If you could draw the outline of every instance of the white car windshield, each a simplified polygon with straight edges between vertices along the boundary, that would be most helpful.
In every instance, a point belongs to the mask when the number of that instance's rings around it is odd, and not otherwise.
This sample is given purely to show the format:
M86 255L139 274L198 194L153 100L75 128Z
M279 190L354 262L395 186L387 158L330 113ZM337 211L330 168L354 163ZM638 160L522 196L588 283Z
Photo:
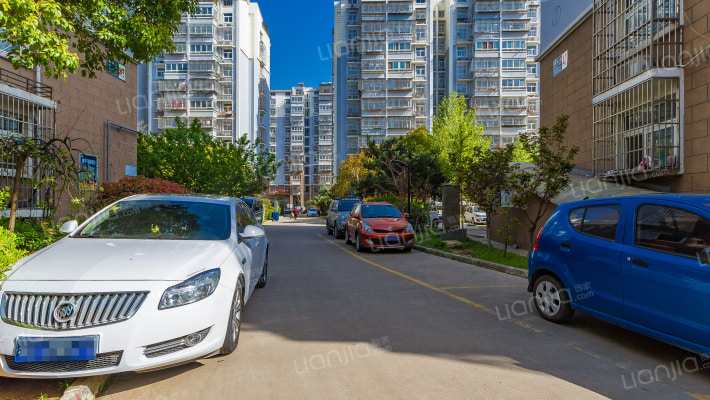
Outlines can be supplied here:
M227 205L210 203L187 201L157 200L137 200L119 202L96 216L79 232L72 237L79 238L145 239L186 240L224 240L230 236L230 210Z

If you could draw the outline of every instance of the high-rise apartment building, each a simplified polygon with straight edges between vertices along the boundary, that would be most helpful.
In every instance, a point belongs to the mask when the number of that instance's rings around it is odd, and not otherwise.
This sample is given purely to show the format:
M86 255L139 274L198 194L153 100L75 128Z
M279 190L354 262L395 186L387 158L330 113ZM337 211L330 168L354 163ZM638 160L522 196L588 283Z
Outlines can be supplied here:
M454 91L465 96L470 108L475 108L486 135L490 135L494 145L508 143L521 133L536 130L538 126L538 67L534 61L539 45L539 0L342 0L335 3L334 56L333 65L335 124L337 143L336 166L347 156L359 153L369 138L378 141L391 136L403 135L418 126L431 127L437 106L449 93Z
M321 187L331 185L333 177L333 114L332 83L323 83L317 88L305 87L302 83L288 90L275 90L271 91L270 112L270 150L278 160L283 160L284 164L280 167L275 180L270 183L270 195L287 195L292 206L301 206L318 195Z
M200 1L195 16L183 15L182 24L174 39L176 50L154 63L140 66L139 94L146 106L139 109L139 124L141 129L155 132L174 127L176 117L189 124L195 118L200 120L205 131L222 140L231 142L243 136L253 142L258 138L265 147L268 142L268 118L270 75L270 40L267 26L262 17L258 4L245 0Z

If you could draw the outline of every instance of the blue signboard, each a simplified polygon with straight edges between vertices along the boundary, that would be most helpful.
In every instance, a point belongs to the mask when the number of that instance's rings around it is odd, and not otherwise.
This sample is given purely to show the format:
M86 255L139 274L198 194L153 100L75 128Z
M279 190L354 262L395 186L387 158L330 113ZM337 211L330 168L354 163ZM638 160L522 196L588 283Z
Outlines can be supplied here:
M81 188L88 190L96 190L98 186L97 180L98 174L98 156L81 153L80 156L80 164L81 168L80 175Z

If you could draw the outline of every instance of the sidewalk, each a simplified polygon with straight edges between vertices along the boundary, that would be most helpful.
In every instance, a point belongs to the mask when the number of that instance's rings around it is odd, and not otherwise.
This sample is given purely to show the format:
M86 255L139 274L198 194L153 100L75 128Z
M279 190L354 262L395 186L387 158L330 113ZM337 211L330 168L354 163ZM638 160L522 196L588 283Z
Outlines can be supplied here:
M467 234L470 239L475 240L484 244L488 244L485 225L466 225ZM529 256L527 250L519 248L515 248L511 245L509 245L508 250L509 252L525 257ZM492 246L502 250L505 248L504 244L493 241L491 243Z

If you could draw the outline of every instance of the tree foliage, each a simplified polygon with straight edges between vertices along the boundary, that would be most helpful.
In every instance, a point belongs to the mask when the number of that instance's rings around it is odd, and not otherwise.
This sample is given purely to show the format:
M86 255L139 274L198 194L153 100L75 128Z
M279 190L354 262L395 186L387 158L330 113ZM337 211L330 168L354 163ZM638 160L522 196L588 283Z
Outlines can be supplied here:
M68 137L62 139L58 138L44 139L40 137L28 137L17 135L5 135L0 138L0 157L14 162L14 171L8 171L8 175L13 176L13 181L10 190L10 208L8 228L10 232L14 231L21 186L31 186L35 188L46 187L48 195L54 190L63 191L68 185L78 185L81 171L77 166L72 147L73 140ZM48 196L48 203L43 205L47 213L56 208L55 198Z
M252 145L244 136L234 145L216 139L202 130L199 120L195 119L189 127L178 121L178 127L159 134L155 133L138 136L138 174L151 178L159 178L175 182L196 193L208 193L241 197L257 195L268 187L267 181L273 179L280 164L275 161L275 156L266 152L260 152L258 141Z
M335 197L346 197L351 189L355 190L359 181L367 175L369 171L365 168L366 158L363 152L356 156L349 156L346 160L342 162L338 170L338 175L336 183L331 188Z
M408 183L407 168L391 161L398 160L408 164L411 174L411 192L413 199L424 200L439 196L441 186L446 180L442 172L442 165L434 138L421 126L403 137L395 137L382 141L379 145L371 140L364 152L366 159L365 166L369 172L357 185L359 192L364 196L379 197L396 196L403 204L407 202Z
M438 110L433 122L433 136L439 149L444 175L456 186L461 187L463 183L464 161L470 159L475 160L479 153L475 149L486 149L490 147L491 140L483 135L483 126L476 123L475 111L468 108L466 104L465 97L453 92L444 99L438 107Z
M158 178L149 178L142 176L136 176L134 177L124 177L116 182L106 182L101 185L101 189L97 193L95 208L99 209L104 207L123 198L137 194L158 193L191 193L191 191L179 184Z
M193 14L198 3L194 0L154 1L106 0L81 1L62 0L5 0L0 3L0 40L9 42L14 47L7 56L15 68L43 66L47 76L58 78L66 75L66 71L73 73L80 67L83 76L95 77L97 71L105 71L108 67L108 60L137 64L151 61L162 53L174 49L173 38L180 24L182 13L187 12Z
M513 194L511 201L513 205L523 211L529 225L529 249L532 249L536 230L540 221L550 208L553 199L569 186L571 173L575 165L573 161L580 149L576 146L568 147L565 143L565 136L569 118L566 114L558 117L553 128L541 127L537 136L523 135L518 139L525 152L530 154L534 168L520 168L512 173L510 181ZM537 207L533 206L536 201Z
M514 144L488 150L476 149L473 157L464 159L461 180L464 184L461 189L463 194L487 213L486 224L488 243L491 247L491 217L497 213L501 204L501 194L510 189L509 176L513 169L511 163L514 157Z
M334 199L335 197L332 190L331 186L324 186L320 188L319 195L314 198L315 204L319 209L322 214L327 214L330 204Z

